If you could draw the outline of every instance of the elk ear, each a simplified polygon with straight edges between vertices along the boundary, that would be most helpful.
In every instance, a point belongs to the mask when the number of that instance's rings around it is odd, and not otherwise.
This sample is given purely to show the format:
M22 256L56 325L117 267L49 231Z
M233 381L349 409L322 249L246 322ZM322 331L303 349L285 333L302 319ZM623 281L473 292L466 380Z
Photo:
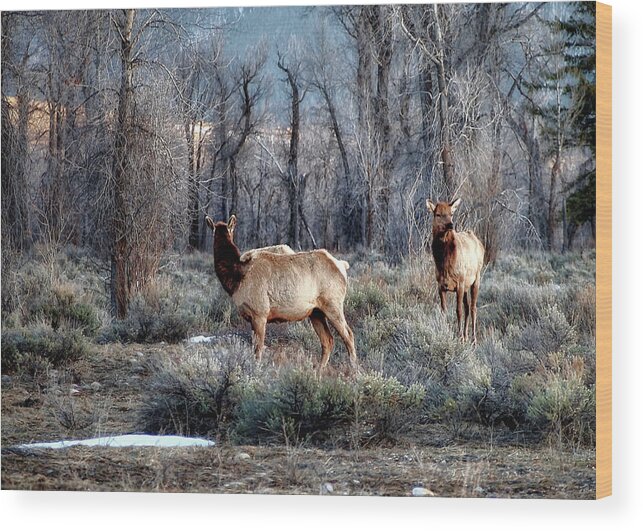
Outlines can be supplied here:
M426 200L426 205L430 212L434 212L436 207L433 202L429 199Z
M233 213L230 218L228 222L228 230L232 238L237 223L237 219L235 215Z
M205 219L209 227L214 231L215 229L215 225L213 220L208 216L207 215Z
M452 213L457 209L461 202L461 198L458 198L456 199L450 203L450 205Z

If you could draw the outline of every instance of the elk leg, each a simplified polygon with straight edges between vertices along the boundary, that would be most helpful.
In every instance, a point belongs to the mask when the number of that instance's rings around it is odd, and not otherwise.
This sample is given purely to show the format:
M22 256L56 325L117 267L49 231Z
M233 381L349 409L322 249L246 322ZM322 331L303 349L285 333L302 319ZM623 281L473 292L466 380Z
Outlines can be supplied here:
M470 307L469 302L466 291L465 291L463 295L464 317L464 324L463 335L465 341L468 336L468 324L470 311Z
M447 298L447 293L444 289L439 289L440 304L442 312L446 314L447 308L447 301L446 296Z
M471 309L472 331L472 338L473 344L477 344L477 301L479 289L480 279L481 278L477 277L470 290L471 300Z
M462 328L463 305L464 291L463 286L458 286L456 291L457 297L457 303L456 312L458 327L458 334L463 341L464 339L464 334Z
M352 369L357 372L358 367L356 351L354 343L354 335L347 323L345 319L342 311L330 310L325 312L326 317L337 331L344 343L348 352Z
M253 331L253 341L254 345L255 357L257 362L261 362L262 353L264 346L266 323L266 318L254 318L251 323Z
M327 364L334 345L334 339L326 321L324 314L318 310L314 310L310 316L311 323L321 342L322 352L321 360L318 368L320 374Z

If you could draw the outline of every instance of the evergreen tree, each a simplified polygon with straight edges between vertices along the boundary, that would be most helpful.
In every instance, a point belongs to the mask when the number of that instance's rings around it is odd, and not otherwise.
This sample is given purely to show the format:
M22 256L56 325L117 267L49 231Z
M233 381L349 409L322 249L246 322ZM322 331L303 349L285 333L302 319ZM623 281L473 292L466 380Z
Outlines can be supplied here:
M573 191L567 199L566 212L568 219L567 238L569 246L577 229L585 222L591 223L593 233L595 232L596 186L596 10L594 2L579 2L574 4L573 10L569 18L559 23L565 39L564 56L566 65L565 70L571 81L567 89L570 97L574 121L571 139L575 144L590 149L591 157L572 187Z

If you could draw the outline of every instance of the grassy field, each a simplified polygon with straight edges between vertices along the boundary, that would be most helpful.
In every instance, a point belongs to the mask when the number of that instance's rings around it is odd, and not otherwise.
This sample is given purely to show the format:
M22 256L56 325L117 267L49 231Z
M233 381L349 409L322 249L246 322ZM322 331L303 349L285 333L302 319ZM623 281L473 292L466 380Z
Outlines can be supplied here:
M211 256L199 254L167 257L158 280L136 299L125 322L109 318L105 271L89 256L71 248L57 256L35 253L3 276L2 353L2 489L108 490L377 495L410 495L414 486L436 496L592 498L594 494L595 368L594 253L559 255L521 253L505 255L484 273L479 300L479 341L475 348L456 339L453 301L446 317L438 309L432 261L423 255L392 266L372 255L351 255L346 317L355 334L361 372L353 378L342 342L337 340L327 373L318 379L313 368L321 350L309 322L269 326L263 364L254 364L249 326L239 317L214 276ZM212 448L21 450L16 444L121 433L160 433L210 437L218 443ZM193 344L184 340L197 335L215 336L211 343Z

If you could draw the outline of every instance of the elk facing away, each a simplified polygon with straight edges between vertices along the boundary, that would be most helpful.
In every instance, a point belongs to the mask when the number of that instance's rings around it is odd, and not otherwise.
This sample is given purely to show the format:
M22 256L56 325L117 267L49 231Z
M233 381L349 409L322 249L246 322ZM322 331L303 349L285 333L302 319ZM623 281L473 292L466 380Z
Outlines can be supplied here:
M309 318L321 342L322 355L319 367L320 372L327 364L334 342L328 322L336 329L347 348L352 368L357 370L357 360L353 334L344 317L343 305L347 290L347 262L338 260L325 250L296 253L282 249L280 254L263 249L253 251L251 255L243 260L238 248L232 241L233 233L225 222L215 222L206 216L207 223L214 232L213 252L215 272L224 289L231 297L241 316L252 324L256 360L260 361L264 344L266 324L270 322L294 322Z
M470 231L456 232L452 220L452 216L462 200L458 199L450 203L440 202L435 205L427 199L427 207L433 215L432 234L432 251L436 268L436 277L439 291L441 308L446 312L446 296L448 291L454 291L457 296L457 303L456 312L458 324L458 333L464 341L467 337L468 320L471 313L473 342L476 343L477 303L481 272L483 266L484 248L479 239ZM464 312L464 327L462 327L462 316Z

